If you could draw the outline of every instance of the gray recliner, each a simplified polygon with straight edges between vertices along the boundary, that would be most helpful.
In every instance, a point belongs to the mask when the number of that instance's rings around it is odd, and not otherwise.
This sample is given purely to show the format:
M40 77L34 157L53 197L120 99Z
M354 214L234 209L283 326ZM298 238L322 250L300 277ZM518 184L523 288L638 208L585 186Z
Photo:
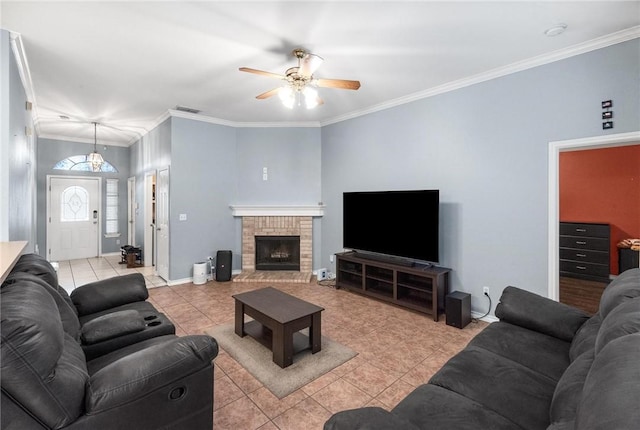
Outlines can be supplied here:
M89 360L78 338L83 336L81 324L71 307L65 308L66 300L53 289L48 289L35 274L24 274L7 278L0 291L1 341L0 373L1 387L1 426L3 430L46 429L211 429L213 416L213 359L218 355L218 344L208 335L178 336L171 334L152 337L115 348ZM126 309L104 314L106 321L96 317L83 325L98 321L90 335L110 337L132 322L111 321L120 327L113 329L109 323L109 316L124 312L124 316L135 316Z
M175 333L175 327L167 317L146 300L149 296L144 277L139 273L128 274L86 284L75 289L70 296L58 283L57 273L53 267L45 258L35 254L22 255L3 284L8 285L20 280L29 280L45 289L54 297L66 331L80 343L87 359L91 360L114 350L152 338Z

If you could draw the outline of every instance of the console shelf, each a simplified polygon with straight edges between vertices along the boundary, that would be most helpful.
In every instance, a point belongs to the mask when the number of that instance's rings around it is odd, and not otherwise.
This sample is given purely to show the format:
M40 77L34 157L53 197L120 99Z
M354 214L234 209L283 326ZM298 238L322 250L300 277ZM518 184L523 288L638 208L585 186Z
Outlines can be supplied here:
M452 269L434 266L424 268L407 266L388 262L359 257L356 252L336 253L337 270L336 287L341 288L385 301L421 312L432 315L434 321L438 321L439 313L444 312L444 301L449 289L449 274Z

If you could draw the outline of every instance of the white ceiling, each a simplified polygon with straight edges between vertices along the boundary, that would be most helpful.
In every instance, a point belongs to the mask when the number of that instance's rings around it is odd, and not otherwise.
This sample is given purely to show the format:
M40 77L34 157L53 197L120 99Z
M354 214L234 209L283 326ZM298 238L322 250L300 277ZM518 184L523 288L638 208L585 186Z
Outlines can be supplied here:
M157 124L158 119L178 105L196 108L215 121L236 125L277 124L316 126L348 118L635 37L640 37L640 1L500 1L385 1L255 1L184 1L40 2L3 0L0 4L1 27L16 33L26 59L31 82L27 88L35 107L36 130L39 136L93 142L93 121L99 121L98 138L99 144L130 144ZM244 66L281 74L297 63L290 51L301 46L325 59L315 77L359 80L363 86L357 91L322 88L318 90L325 103L314 110L284 108L276 97L258 101L254 96L281 85L279 80L237 71ZM567 31L553 38L543 32L557 23L567 23ZM67 115L71 120L63 121L58 116Z

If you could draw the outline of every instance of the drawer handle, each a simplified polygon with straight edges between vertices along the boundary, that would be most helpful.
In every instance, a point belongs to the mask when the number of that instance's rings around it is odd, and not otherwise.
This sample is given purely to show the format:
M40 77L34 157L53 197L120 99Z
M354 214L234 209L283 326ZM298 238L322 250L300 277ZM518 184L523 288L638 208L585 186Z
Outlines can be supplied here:
M587 256L584 254L576 254L576 258L577 257L585 258Z
M586 245L587 242L583 241L576 241L576 244L581 245Z
M588 230L580 228L576 228L576 232L585 232Z
M587 270L587 268L583 266L576 266L576 269L583 270Z

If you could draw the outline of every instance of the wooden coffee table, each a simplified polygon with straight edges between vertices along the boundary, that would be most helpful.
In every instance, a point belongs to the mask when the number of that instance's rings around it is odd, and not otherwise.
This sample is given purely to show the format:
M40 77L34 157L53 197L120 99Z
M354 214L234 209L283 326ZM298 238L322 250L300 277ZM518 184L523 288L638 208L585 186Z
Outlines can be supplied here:
M321 312L323 308L302 300L271 287L264 288L231 296L235 299L235 333L242 338L247 334L253 337L273 352L273 361L281 367L285 368L293 363L293 357L296 353L309 348L314 355L321 350ZM305 336L298 331L309 327L309 336ZM245 323L244 318L245 313L255 320Z

